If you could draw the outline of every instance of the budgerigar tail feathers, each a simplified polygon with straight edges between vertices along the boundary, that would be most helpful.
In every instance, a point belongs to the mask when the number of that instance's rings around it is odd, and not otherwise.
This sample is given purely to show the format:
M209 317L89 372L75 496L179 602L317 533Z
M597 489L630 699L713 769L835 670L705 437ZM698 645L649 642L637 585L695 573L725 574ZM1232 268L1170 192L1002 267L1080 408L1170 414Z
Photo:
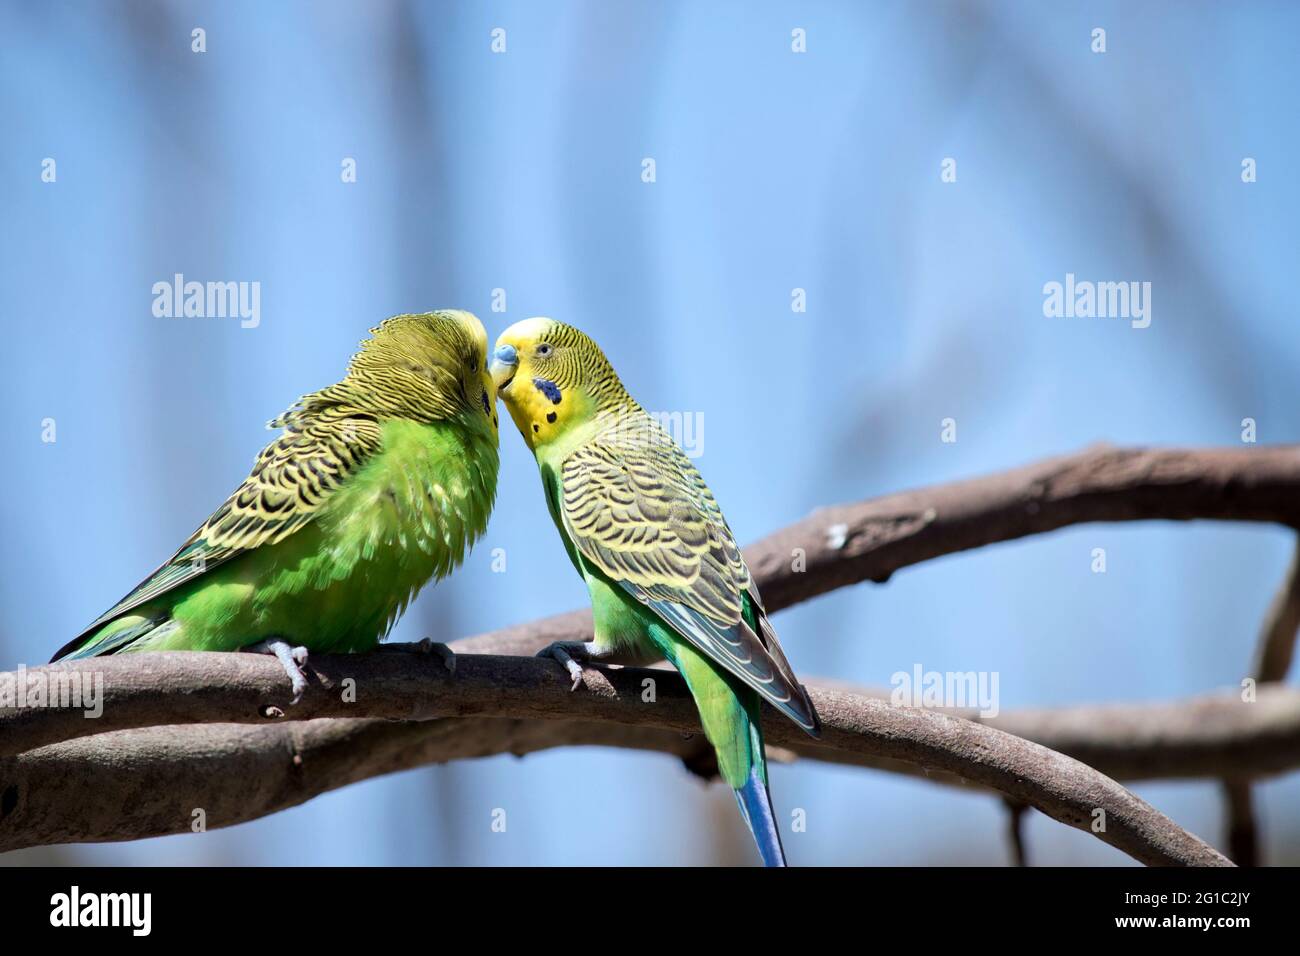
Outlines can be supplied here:
M765 866L785 866L785 859L767 785L766 759L760 721L760 700L758 694L712 662L690 644L680 640L669 646L669 658L686 680L697 705L705 735L716 750L720 777L733 789L742 815L756 842Z
M745 784L734 792L742 815L756 841L764 866L781 867L786 865L784 854L767 785L761 773L759 764L755 761Z

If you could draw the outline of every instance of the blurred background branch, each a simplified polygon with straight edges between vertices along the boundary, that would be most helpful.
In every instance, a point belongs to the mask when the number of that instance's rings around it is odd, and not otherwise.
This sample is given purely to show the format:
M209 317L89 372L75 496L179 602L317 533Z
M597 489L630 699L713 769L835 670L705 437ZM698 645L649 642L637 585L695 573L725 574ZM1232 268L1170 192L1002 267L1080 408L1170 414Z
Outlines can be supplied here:
M1300 536L1297 536L1291 559L1282 581L1267 611L1261 627L1249 676L1258 684L1275 684L1284 680L1292 663L1297 636L1300 631ZM1259 827L1251 783L1247 776L1240 774L1225 779L1223 786L1226 815L1226 839L1232 859L1240 865L1256 865L1262 861L1259 840Z

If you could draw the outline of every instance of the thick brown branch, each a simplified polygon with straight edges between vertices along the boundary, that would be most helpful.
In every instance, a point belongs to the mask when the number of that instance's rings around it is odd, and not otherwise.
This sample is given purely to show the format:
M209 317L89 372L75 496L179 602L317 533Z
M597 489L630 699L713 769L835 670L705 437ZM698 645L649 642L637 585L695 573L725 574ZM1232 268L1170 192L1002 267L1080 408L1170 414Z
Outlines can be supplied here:
M222 724L151 728L89 737L0 760L0 847L83 841L124 840L189 830L193 808L203 807L209 827L232 825L295 806L321 793L376 775L431 763L509 752L519 755L552 747L596 745L664 752L695 763L711 750L702 736L606 722L466 718L408 722L346 718L274 723L264 727ZM1279 688L1266 691L1257 703L1242 708L1238 695L1227 693L1170 704L1089 707L1066 710L1043 722L1032 712L1006 714L992 722L1021 733L1034 731L1038 742L1055 749L1078 747L1106 767L1131 768L1141 778L1170 772L1173 753L1193 776L1218 773L1228 753L1256 774L1295 765L1300 756L1300 691ZM922 775L939 782L966 783L961 777L866 753L832 752L797 734L776 752ZM93 791L107 799L87 803L78 795ZM1289 741L1275 728L1290 723Z
M86 737L0 760L0 850L61 843L117 841L192 831L198 823L211 830L253 820L300 804L323 793L361 780L427 764L507 753L521 755L559 746L592 745L656 750L691 759L707 744L702 737L686 739L681 733L608 723L467 718L413 722L347 718L286 722L269 726L218 724L147 728Z
M530 730L533 748L580 742L621 744L691 755L661 736L623 735L612 728L698 733L696 709L681 679L672 671L637 669L589 670L585 688L571 694L562 671L550 661L518 657L460 656L453 676L436 656L413 652L317 658L314 680L300 705L285 708L283 675L274 661L257 655L151 654L145 670L122 658L55 666L67 670L104 666L123 669L106 682L112 690L99 725L104 730L127 723L173 724L214 719L276 724L272 756L280 755L279 773L261 765L257 778L267 793L240 791L242 812L257 816L364 777L397 768L373 756L390 752L371 738L387 738L384 730L366 730L371 744L350 763L344 750L333 750L305 795L298 795L302 752L283 749L285 718L273 716L276 707L306 727L322 716L411 718L454 717L535 718L564 725L556 731ZM813 697L825 724L822 740L814 741L774 714L764 721L771 745L817 759L908 767L996 790L1071 825L1089 828L1096 809L1105 810L1108 830L1097 835L1146 862L1213 862L1213 852L1169 823L1114 782L1064 754L962 717L892 706L879 699L837 689L813 688ZM0 822L0 847L11 848L59 839L110 839L186 829L173 801L205 807L211 826L227 819L216 811L207 771L186 782L168 777L167 760L196 767L222 763L221 773L248 780L239 767L256 740L249 729L219 723L218 730L177 727L94 736L37 750L0 762L0 802L11 810ZM1170 750L1201 764L1247 756L1260 772L1300 761L1300 693L1279 686L1248 705L1230 694L1184 704L1099 708L1056 719L1010 714L995 720L1024 732L1034 719L1055 745L1087 750L1090 728L1119 728L1131 733L1129 762L1161 772L1161 762L1142 758ZM113 776L130 763L138 779L168 791L170 829L156 830L157 818L112 822L133 803L116 798L125 778L102 781L96 792L113 795L114 814L91 830L75 788L58 789L48 773L66 774L74 764L83 773ZM447 722L388 724L400 752L428 728L443 750L417 749L400 766L462 756L460 745L482 754L517 747L509 737L442 737ZM162 762L162 776L140 772L152 753ZM600 739L565 736L595 726L605 726ZM521 721L457 722L461 728Z
M851 583L886 580L896 569L941 555L1088 521L1210 518L1300 524L1300 450L1293 448L1193 451L1130 451L1099 448L1006 473L824 510L746 550L771 611ZM54 707L0 710L0 754L68 740L3 762L7 773L20 775L79 753L86 773L107 772L120 755L159 755L160 740L190 741L181 748L192 765L244 758L229 747L251 748L247 759L257 759L260 741L280 742L320 722L274 727L201 727L130 730L160 723L262 721L284 703L283 679L271 661L226 655L136 655L82 663L106 676L105 716L96 722ZM455 681L447 678L436 658L375 655L315 662L322 678L292 717L371 714L406 719L450 715L542 717L551 729L563 723L595 735L593 721L614 721L600 733L623 740L630 725L656 736L628 744L669 750L662 733L695 727L694 709L673 674L621 671L589 683L588 693L568 696L558 713L552 705L561 682L554 668L538 670L536 663L464 658ZM1019 750L1002 735L980 740L974 751L962 752L963 735L996 733L973 722L898 708L822 689L817 702L831 718L823 744L808 743L783 721L770 721L772 743L821 758L934 772L992 787L1077 826L1085 794L1107 797L1120 825L1109 840L1142 858L1189 861L1214 852L1180 831L1165 831L1145 804L1062 755ZM315 785L323 789L391 769L379 756L350 760L337 748L351 746L352 734L417 737L453 721L409 725L346 720L314 739L330 757ZM591 632L589 614L577 612L459 642L458 651L531 653L552 640L583 638ZM6 782L0 790L0 828L16 846L71 811L49 791ZM1295 764L1289 700L1276 701L1284 727L1252 728L1260 744L1250 752L1259 772ZM666 693L653 708L637 707L631 686L611 696L596 685L650 678ZM1039 771L1050 766L1056 778L1014 778L1028 752ZM281 791L260 803L263 813L298 801L284 796L296 789L280 780ZM32 798L49 792L46 823L32 827ZM1223 755L1203 739L1187 754L1193 762ZM357 680L358 704L344 703L342 681L350 676ZM419 752L426 759L454 759L455 752L427 746ZM88 826L81 839L123 838ZM1071 794L1058 789L1066 781L1086 788ZM72 739L118 727L125 733ZM536 734L543 723L512 721ZM547 747L578 740L539 738ZM136 822L126 835L154 832ZM1108 755L1122 765L1124 753Z
M676 723L651 722L680 731L695 727L695 713L680 678L671 670L615 669L602 678L593 670L585 692L553 694L568 687L567 678L554 662L529 658L458 654L454 676L437 656L419 652L419 645L395 645L378 654L314 657L308 689L299 705L288 705L289 687L277 662L262 655L176 652L113 657L50 665L27 672L30 682L51 674L104 678L103 715L91 720L75 709L32 708L0 711L0 753L11 754L78 737L151 726L234 722L262 724L327 717L360 717L405 720L472 716L583 720L611 718L610 701L634 704L642 691L616 693L609 681L653 680L658 707L675 716ZM1261 688L1255 701L1245 704L1237 693L1213 694L1180 702L1012 711L990 719L956 709L949 713L1032 740L1081 760L1118 780L1219 776L1265 776L1300 766L1300 691L1272 685ZM813 745L775 714L767 722L769 740L805 754L811 746L819 759L894 769L885 753L851 744L833 749ZM815 699L886 701L889 691L812 684Z

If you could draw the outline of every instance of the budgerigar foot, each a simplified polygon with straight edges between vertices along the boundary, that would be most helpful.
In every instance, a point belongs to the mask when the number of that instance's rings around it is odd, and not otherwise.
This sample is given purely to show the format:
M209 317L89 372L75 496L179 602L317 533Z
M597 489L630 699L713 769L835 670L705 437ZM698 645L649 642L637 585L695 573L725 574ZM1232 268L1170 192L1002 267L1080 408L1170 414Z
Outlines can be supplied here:
M438 655L450 675L456 672L456 655L447 644L433 641L427 637L420 641L418 645L422 653Z
M592 651L588 644L581 642L553 642L535 656L544 658L549 657L561 663L566 669L572 680L571 692L577 690L583 683L583 668L580 662L589 661L592 657Z
M249 652L274 655L281 664L290 680L293 693L291 704L298 704L307 686L307 679L302 667L307 663L309 654L305 646L293 646L281 639L271 638L249 646L245 650Z

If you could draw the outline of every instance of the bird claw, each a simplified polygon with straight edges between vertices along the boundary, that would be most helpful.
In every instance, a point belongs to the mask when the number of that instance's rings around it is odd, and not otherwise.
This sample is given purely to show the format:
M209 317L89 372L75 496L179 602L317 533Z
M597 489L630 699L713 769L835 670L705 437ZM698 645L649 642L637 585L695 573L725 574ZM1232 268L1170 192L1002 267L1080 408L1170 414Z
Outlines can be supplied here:
M290 680L293 694L290 705L298 705L307 687L307 680L303 668L308 663L309 651L305 646L293 646L281 639L273 638L256 643L245 649L250 652L271 655L277 658Z
M454 674L456 670L456 656L454 652L447 644L433 641L427 637L421 640L418 645L421 653L438 655L449 674Z
M583 685L583 678L584 670L581 664L571 660L564 664L573 680L571 687L571 693L576 691L579 687Z
M584 683L583 678L584 670L580 662L574 659L571 646L567 645L563 642L554 642L535 655L540 658L550 658L562 664L572 679L571 692L575 692Z

